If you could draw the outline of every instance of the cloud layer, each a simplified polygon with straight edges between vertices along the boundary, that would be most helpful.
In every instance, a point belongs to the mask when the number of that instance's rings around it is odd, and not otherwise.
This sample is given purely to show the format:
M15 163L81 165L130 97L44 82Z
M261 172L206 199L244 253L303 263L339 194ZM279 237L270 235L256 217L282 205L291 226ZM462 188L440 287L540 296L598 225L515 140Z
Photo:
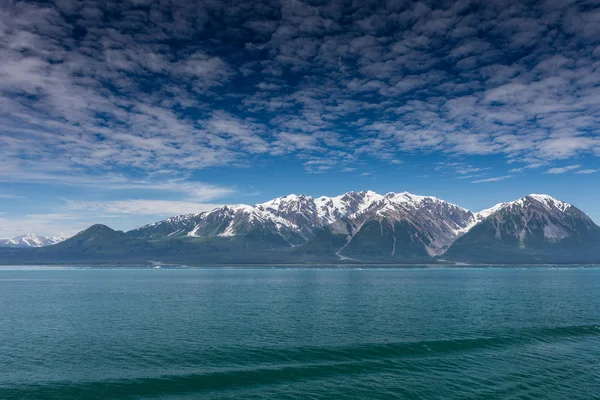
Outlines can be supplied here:
M454 155L502 155L509 162L535 167L585 154L600 155L600 9L596 1L548 1L525 5L518 1L363 1L263 1L247 2L119 1L63 0L45 4L8 1L0 5L0 175L24 178L42 173L60 176L95 173L139 174L158 179L212 166L250 165L255 157L297 156L310 173L351 167L364 156L397 163L404 154L420 152Z

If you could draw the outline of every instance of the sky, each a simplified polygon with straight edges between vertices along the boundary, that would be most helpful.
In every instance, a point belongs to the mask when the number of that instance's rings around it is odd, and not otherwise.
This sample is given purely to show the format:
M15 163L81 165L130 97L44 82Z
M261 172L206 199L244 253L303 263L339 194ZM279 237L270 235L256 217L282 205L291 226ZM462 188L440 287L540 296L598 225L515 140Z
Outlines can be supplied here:
M578 206L598 223L600 217L600 2L596 1L549 0L545 1L344 1L258 1L66 0L26 2L7 0L0 3L0 238L32 232L42 235L67 236L98 222L123 231L173 215L204 211L223 204L253 204L291 193L317 196L364 190L432 195L476 211L532 193L545 193Z

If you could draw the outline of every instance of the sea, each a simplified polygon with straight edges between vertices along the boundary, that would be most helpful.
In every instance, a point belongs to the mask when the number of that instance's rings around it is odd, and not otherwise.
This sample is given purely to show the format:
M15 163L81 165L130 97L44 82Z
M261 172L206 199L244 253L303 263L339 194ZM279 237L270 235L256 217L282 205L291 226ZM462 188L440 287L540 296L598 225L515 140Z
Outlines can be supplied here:
M600 399L600 267L585 267L345 268L273 268L267 265L239 268L19 267L0 267L0 399L501 399Z

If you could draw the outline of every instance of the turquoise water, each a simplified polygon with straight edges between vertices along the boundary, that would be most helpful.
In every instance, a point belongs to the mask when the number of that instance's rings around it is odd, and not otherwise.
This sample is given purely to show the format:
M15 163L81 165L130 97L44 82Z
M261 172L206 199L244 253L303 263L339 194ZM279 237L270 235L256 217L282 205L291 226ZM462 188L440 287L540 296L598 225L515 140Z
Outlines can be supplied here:
M0 399L360 399L365 398L446 399L463 398L486 399L600 399L600 268L517 268L425 269L377 270L335 269L86 269L26 270L0 269Z

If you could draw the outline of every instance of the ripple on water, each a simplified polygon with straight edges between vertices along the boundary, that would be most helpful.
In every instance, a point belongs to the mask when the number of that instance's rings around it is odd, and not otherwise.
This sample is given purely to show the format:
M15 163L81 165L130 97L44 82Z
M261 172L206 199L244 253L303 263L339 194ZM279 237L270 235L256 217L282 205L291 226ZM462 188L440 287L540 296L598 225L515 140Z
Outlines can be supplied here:
M600 272L552 270L420 270L405 271L371 270L356 271L300 270L239 271L164 271L160 273L133 271L68 272L44 271L0 271L0 295L4 323L0 324L0 362L5 368L0 377L0 398L92 399L195 398L337 398L506 398L589 399L600 393L600 328L597 311L600 307Z

